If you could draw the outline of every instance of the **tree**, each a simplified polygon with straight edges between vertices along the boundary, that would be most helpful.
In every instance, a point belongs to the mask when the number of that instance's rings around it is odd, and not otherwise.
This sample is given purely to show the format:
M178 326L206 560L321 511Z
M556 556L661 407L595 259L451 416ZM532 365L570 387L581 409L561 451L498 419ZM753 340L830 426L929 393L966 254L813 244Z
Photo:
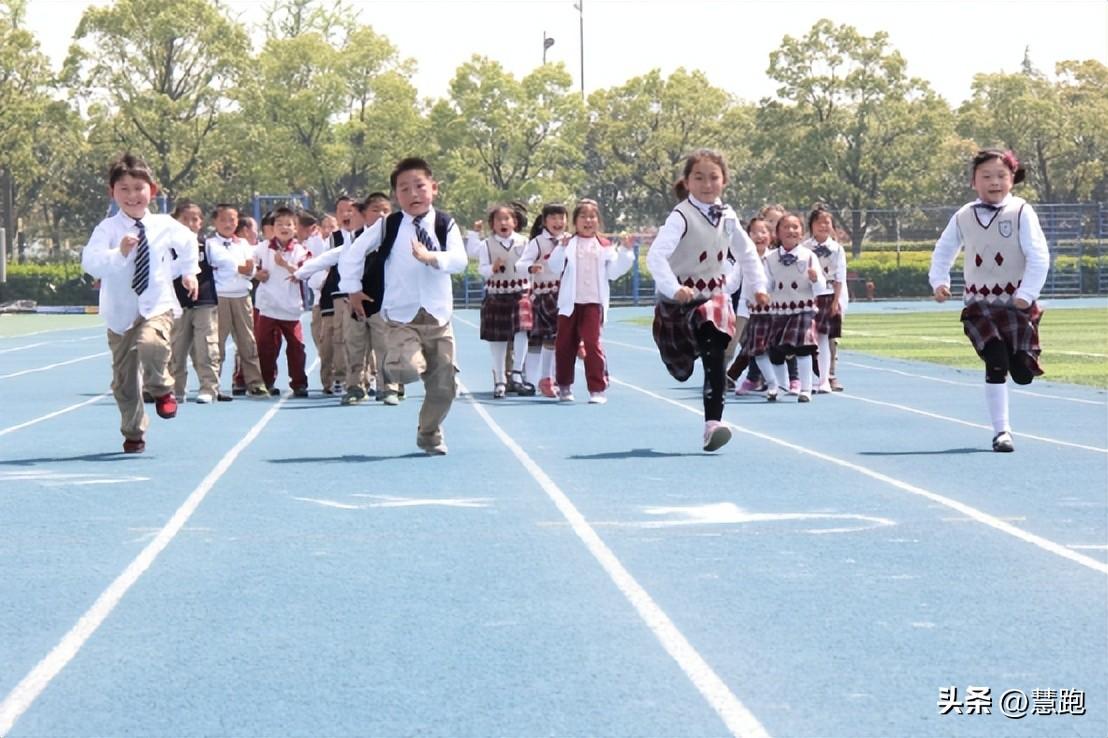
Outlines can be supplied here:
M87 9L80 21L65 66L66 79L75 93L87 103L100 103L120 113L115 136L119 146L141 152L151 165L162 188L172 196L189 185L207 143L229 101L227 95L234 86L248 58L249 46L245 31L226 16L212 0L118 0L112 7Z
M724 91L711 85L701 72L678 69L666 80L656 69L619 87L595 92L589 97L589 126L587 142L587 191L594 193L605 208L609 222L624 228L661 224L674 204L673 184L680 175L683 161L692 150L705 147L717 149L724 153L732 169L740 169L750 158L745 142L751 132L752 119L749 110L740 106Z
M759 111L758 146L772 152L773 168L765 182L782 202L801 204L820 202L841 213L849 213L854 255L858 255L867 230L877 223L883 210L897 210L930 198L948 169L952 136L949 107L920 79L907 77L904 57L887 47L887 35L880 32L871 37L861 36L855 29L821 20L800 40L786 35L780 47L770 54L769 76L780 83L777 102L765 101Z
M450 97L435 104L430 114L431 127L437 136L439 155L445 165L445 202L457 212L481 214L492 201L510 200L535 201L567 198L580 181L584 134L581 99L572 91L572 80L562 64L543 65L518 81L498 63L477 55L459 68L450 86Z

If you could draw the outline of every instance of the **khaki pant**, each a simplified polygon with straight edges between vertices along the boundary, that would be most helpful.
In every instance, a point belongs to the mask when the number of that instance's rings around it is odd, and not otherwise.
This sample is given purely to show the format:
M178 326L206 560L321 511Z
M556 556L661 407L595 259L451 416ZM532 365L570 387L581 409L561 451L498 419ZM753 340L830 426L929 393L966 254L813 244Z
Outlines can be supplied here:
M229 334L232 338L236 349L236 356L241 368L247 388L264 387L253 326L254 320L252 304L249 296L241 297L220 297L217 308L218 322L218 364L216 368L217 381L220 375L226 356L226 340Z
M217 369L219 360L217 306L211 305L184 309L182 316L174 322L171 339L171 373L173 377L175 394L179 397L184 397L187 381L187 361L190 356L199 380L199 392L210 394L214 398L219 388Z
M348 382L348 354L345 347L344 326L345 320L350 311L348 298L335 296L333 300L334 314L330 323L330 330L333 360L333 381Z
M316 304L313 308L310 329L311 335L320 359L320 380L324 390L330 390L334 382L334 354L332 338L332 321L335 316L322 314L320 305Z
M344 318L344 329L348 364L347 387L357 387L364 391L367 390L368 376L375 376L378 394L397 393L400 385L388 382L384 374L387 326L386 322L378 312L365 320L357 320L351 316Z
M167 369L171 353L170 337L174 321L172 311L146 319L141 318L122 335L107 331L108 344L112 354L112 391L121 415L120 433L128 440L142 440L148 423L143 404L141 374L145 379L145 389L156 398L172 392L172 378Z
M450 409L456 393L455 342L451 323L439 326L434 317L421 308L414 319L407 323L384 321L387 327L386 334L385 376L391 381L406 384L422 379L425 390L425 397L420 410L416 444L421 448L430 448L443 442L442 424Z

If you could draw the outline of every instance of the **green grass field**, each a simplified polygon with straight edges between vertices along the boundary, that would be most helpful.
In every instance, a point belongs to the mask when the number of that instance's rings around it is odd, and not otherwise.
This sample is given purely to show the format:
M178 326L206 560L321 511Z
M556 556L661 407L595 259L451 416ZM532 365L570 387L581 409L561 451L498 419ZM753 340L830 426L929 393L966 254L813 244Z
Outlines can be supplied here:
M973 369L982 365L964 334L956 313L919 312L892 314L848 314L840 344L843 349L887 357L920 361ZM1052 309L1047 308L1040 324L1040 340L1043 347L1042 364L1046 373L1042 379L1108 388L1108 309L1081 308ZM649 326L652 318L643 317L632 322Z

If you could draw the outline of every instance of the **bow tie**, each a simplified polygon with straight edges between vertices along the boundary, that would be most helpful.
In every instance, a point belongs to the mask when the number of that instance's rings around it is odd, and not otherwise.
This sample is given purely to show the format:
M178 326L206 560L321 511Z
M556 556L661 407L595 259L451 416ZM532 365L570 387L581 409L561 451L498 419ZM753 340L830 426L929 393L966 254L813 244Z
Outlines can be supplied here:
M819 244L812 250L816 255L822 258L826 258L830 256L832 252L829 247L823 244Z
M981 202L974 204L974 208L984 210L990 212L994 212L998 211L1002 209L1002 205L995 205L988 203Z
M793 253L786 252L782 252L779 256L779 260L782 265L786 266L790 266L794 264L798 261L798 257Z

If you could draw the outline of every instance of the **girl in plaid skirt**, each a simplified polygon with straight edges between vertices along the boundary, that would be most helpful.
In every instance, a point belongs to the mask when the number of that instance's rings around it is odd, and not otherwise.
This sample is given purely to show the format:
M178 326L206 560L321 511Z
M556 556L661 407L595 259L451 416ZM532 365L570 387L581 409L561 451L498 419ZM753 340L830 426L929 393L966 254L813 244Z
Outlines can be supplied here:
M803 236L803 227L800 217L787 212L776 224L776 235L779 247L770 252L766 260L771 295L770 310L773 317L769 351L774 375L778 385L785 385L787 378L785 367L786 355L797 356L800 385L798 402L805 403L810 402L812 385L812 356L817 348L816 329L816 296L823 291L825 284L817 257L800 243ZM776 393L771 390L766 394L769 401L776 401Z
M650 247L647 262L655 281L657 297L653 327L654 339L666 368L674 378L685 382L693 373L696 359L700 357L704 372L703 398L705 422L702 448L713 452L731 440L731 430L721 423L726 389L726 348L736 329L731 297L742 279L759 304L766 304L765 276L754 247L733 210L719 199L728 180L727 166L719 153L704 148L688 155L681 179L674 186L680 201L667 218Z
M736 387L736 394L742 396L754 390L757 386L751 376L757 367L759 380L764 376L769 390L776 396L778 387L768 354L769 342L772 320L768 304L759 304L744 282L741 295L739 320L744 324L741 329L739 354L729 373L734 373L736 380L741 374L743 365L749 364L748 376ZM764 272L765 258L772 239L767 221L760 217L754 217L747 223L747 232L755 246Z
M1042 313L1036 301L1046 280L1050 261L1048 246L1033 208L1024 199L1010 195L1013 186L1024 180L1024 171L1012 152L989 149L978 152L972 161L971 184L979 199L963 206L953 216L934 247L929 277L936 301L943 302L950 297L950 270L960 250L965 249L964 267L965 287L962 320L964 331L985 364L985 396L994 431L992 449L998 452L1014 451L1008 412L1007 376L1023 386L1044 372L1039 364L1040 349L1038 327Z
M817 297L816 325L818 346L817 359L820 380L816 393L829 393L834 389L831 380L831 362L833 342L841 336L843 315L842 311L843 293L847 271L844 248L833 238L834 222L833 214L822 206L817 206L808 214L808 231L812 235L801 244L813 251L819 261L819 266L826 281L825 287Z
M524 380L522 371L527 348L528 334L532 326L530 280L517 272L517 264L526 243L523 238L515 233L516 217L514 209L508 205L496 205L488 213L488 224L493 233L477 250L479 272L485 279L485 295L481 307L480 338L490 344L494 385L493 398L503 398L508 391L521 395L535 395L535 386ZM506 361L509 340L513 343L513 362L510 376L505 379Z
M545 204L530 231L531 239L526 245L516 266L518 273L530 275L532 291L532 328L530 334L528 355L525 364L525 375L528 382L535 384L545 397L556 398L553 370L558 316L558 294L560 275L549 267L550 257L556 247L569 241L565 232L568 214L564 204Z

